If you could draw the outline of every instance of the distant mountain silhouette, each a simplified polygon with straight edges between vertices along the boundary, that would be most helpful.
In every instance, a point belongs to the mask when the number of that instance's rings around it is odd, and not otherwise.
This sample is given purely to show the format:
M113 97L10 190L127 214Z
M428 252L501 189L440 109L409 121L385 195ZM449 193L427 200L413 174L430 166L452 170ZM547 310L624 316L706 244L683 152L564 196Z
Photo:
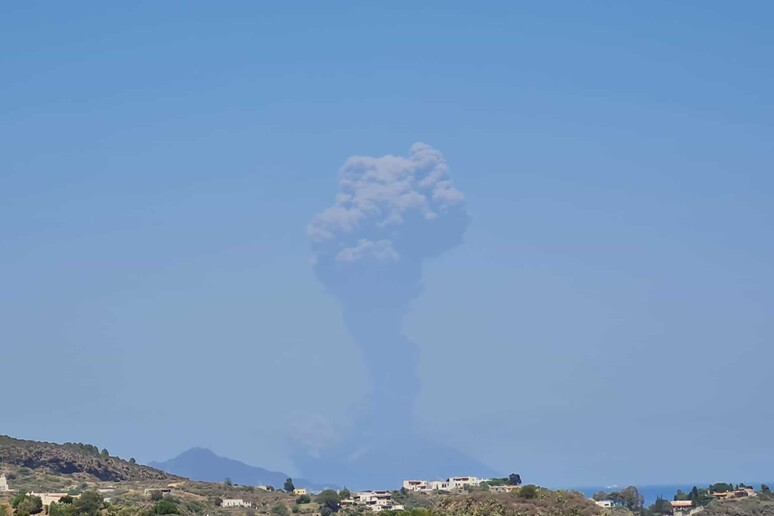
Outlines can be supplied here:
M245 485L269 485L281 490L285 480L290 476L285 473L267 470L263 468L252 466L236 460L219 456L210 450L203 448L193 448L175 457L163 462L150 462L148 466L170 473L188 478L192 480L208 482L223 482L227 477L236 484ZM302 487L312 490L321 490L331 486L313 483L301 478L293 478L295 487Z
M476 476L484 478L502 477L503 475L475 459L455 449L409 431L405 434L382 438L370 444L363 442L361 447L352 446L349 442L337 448L324 451L313 456L304 453L299 449L295 455L294 460L303 474L314 477L323 475L332 482L346 486L351 489L399 489L405 479L441 480L454 476Z

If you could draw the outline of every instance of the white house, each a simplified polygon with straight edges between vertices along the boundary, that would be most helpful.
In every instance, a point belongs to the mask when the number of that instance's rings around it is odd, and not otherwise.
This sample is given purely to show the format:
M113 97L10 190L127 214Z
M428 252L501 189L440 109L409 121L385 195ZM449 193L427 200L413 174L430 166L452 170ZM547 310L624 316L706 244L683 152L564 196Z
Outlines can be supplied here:
M41 498L42 504L45 508L51 505L51 503L56 502L58 503L62 498L68 496L68 493L40 493L30 492L29 494L32 496L36 496ZM75 496L72 498L76 498L79 496Z
M462 490L466 485L476 486L482 483L485 479L469 476L454 477L444 480L427 481L423 480L403 480L403 488L416 492L425 492L438 490L445 491L457 491Z
M519 486L513 485L500 485L496 486L489 486L489 490L490 492L499 493L505 493L517 490L519 489Z
M352 493L349 498L341 501L341 506L363 506L367 507L374 512L380 512L386 510L392 510L399 511L404 509L404 506L400 504L394 504L392 500L392 494L388 491L362 491Z
M150 495L154 492L159 492L163 496L169 496L175 493L175 489L171 487L163 487L159 488L148 488L144 489L144 495Z
M463 476L461 477L452 477L447 481L451 484L451 489L455 490L459 490L467 486L476 486L482 483L485 480L476 477L468 476Z
M0 492L10 492L11 490L9 485L5 474L1 474L3 475L0 475Z
M234 507L244 507L248 508L252 506L251 502L246 502L242 499L223 499L222 502L221 507L227 508Z
M405 480L401 483L403 488L409 491L415 491L415 492L428 490L428 482L423 480Z

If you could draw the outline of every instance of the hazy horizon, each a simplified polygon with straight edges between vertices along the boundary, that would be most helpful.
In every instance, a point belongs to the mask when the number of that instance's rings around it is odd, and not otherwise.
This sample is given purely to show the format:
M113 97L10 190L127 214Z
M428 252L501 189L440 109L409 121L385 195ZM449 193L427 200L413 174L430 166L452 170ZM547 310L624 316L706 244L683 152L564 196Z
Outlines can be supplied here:
M0 296L0 378L9 409L0 414L0 433L27 439L88 442L142 462L166 460L196 445L265 469L303 476L303 459L353 461L392 434L504 474L516 472L530 482L554 486L674 484L695 478L737 482L768 478L774 456L771 364L774 359L774 208L772 70L774 4L758 1L735 5L720 1L555 3L463 2L212 3L193 2L77 3L16 2L0 5ZM334 210L332 238L321 244L309 236L316 217ZM360 195L357 217L344 209L352 192Z

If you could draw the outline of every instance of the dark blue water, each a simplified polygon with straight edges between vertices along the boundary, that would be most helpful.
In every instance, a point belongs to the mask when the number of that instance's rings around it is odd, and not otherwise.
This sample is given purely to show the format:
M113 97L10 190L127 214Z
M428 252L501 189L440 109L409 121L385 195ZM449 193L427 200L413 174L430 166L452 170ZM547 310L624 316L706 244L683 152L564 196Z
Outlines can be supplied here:
M636 486L645 499L645 505L647 506L654 503L658 496L671 501L678 490L685 492L690 491L694 485L700 487L706 487L708 483L696 483L694 484L677 484L665 485L643 486ZM612 488L604 486L577 488L573 489L581 492L589 498L595 493L601 491L609 492L623 489L627 485L623 485Z
M653 503L659 496L668 500L672 500L677 491L689 492L694 485L700 488L707 488L710 484L706 482L698 482L700 483L688 484L654 485L650 486L636 486L645 499L645 505L646 507ZM614 491L618 491L626 487L626 485L611 487L595 487L573 488L572 489L580 492L590 498L594 493L601 491L609 492ZM767 484L774 487L774 482L745 482L745 484L750 485L756 489L759 489L761 484Z

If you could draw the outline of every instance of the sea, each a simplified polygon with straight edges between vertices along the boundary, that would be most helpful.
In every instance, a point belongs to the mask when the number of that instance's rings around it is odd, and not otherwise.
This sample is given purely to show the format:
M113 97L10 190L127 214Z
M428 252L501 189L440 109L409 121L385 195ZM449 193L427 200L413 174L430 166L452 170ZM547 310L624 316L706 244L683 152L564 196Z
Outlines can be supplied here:
M709 484L703 482L701 483L642 486L636 486L639 491L644 497L646 506L654 503L657 498L660 497L671 501L679 489L684 492L689 492L693 486L704 487ZM576 488L571 488L582 493L589 498L594 494L600 491L610 492L623 489L629 484L623 485L603 486Z
M711 483L705 482L698 482L689 484L672 484L664 485L636 486L644 498L646 507L655 502L658 496L668 500L672 500L678 490L685 492L689 492L693 486L702 487L706 488ZM624 489L628 484L622 485L573 488L569 488L580 492L589 497L600 491L609 492ZM761 484L766 484L773 486L774 482L744 482L757 490Z

